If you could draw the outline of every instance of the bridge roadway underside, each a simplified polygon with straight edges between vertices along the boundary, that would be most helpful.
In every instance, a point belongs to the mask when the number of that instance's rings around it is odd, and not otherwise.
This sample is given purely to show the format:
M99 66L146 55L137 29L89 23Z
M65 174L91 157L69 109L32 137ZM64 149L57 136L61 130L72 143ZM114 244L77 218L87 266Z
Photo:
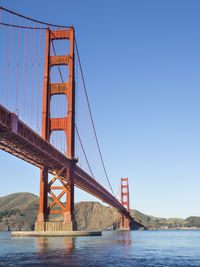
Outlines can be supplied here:
M1 149L27 162L40 168L48 167L50 173L56 172L57 173L64 167L69 167L71 160L45 140L38 134L20 120L19 120L17 116L6 109L0 104L0 149ZM130 217L129 213L115 197L111 194L93 178L89 175L86 172L76 165L75 168L74 182L77 187L91 194L115 208L120 212L127 217ZM64 179L62 180L67 180L65 171L59 175Z

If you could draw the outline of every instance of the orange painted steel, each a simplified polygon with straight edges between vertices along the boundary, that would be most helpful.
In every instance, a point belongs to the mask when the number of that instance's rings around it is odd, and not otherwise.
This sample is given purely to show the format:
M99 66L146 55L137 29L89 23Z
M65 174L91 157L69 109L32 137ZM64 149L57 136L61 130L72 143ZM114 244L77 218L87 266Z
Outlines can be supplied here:
M128 178L121 178L121 204L124 206L129 213L129 191ZM130 216L127 216L122 213L121 216L121 228L123 229L130 230L129 217Z
M49 182L51 184L58 180L62 183L62 192L56 197L53 191L61 188L49 186L48 177L48 166L41 170L40 181L40 196L39 207L38 222L43 222L48 219L48 215L54 213L60 213L64 214L64 222L72 222L74 219L74 164L75 138L75 90L74 67L74 29L71 28L67 30L52 31L48 29L46 31L45 65L44 75L43 90L42 119L42 136L45 140L50 141L50 136L53 131L65 131L66 135L67 153L67 157L71 160L69 166L66 167L65 176L67 179L67 183L62 182L61 177L56 176ZM50 118L50 107L51 97L54 95L61 95L59 94L67 96L67 117L61 118ZM60 66L63 65L67 65L69 70L68 79L68 83L51 83L50 73L53 66ZM63 39L68 39L70 44L70 50L68 55L51 55L51 42L54 40L60 40ZM48 207L48 192L53 197L53 201ZM65 206L61 202L61 197L66 194L66 201ZM60 209L58 210L54 210L55 203Z
M58 173L61 178L65 181L67 181L66 172L59 173L65 166L65 168L69 167L71 160L53 146L47 141L41 137L38 133L34 131L28 126L20 120L19 120L17 116L6 109L0 104L0 149L1 149L33 165L43 169L48 166L48 172L52 174ZM127 210L117 199L92 177L79 167L76 164L76 160L73 160L75 167L74 174L74 184L79 188L93 195L119 211L126 216L130 216Z
M67 30L51 31L47 28L46 35L46 45L45 64L43 88L42 123L42 131L41 136L20 120L16 114L12 113L0 105L0 149L1 149L41 169L40 180L40 200L39 207L38 222L42 222L48 219L48 215L52 213L63 213L65 222L69 222L73 221L74 213L74 185L83 190L91 194L115 208L125 216L128 217L130 216L129 212L117 199L92 177L76 165L77 161L74 157L75 123L75 99L74 64L74 29L71 28ZM50 100L53 95L66 95L68 102L66 118L50 118ZM64 83L50 83L50 71L52 66L58 66L63 64L69 67L69 74L68 81ZM50 137L52 132L57 130L66 132L67 151L67 156L50 144ZM69 55L56 56L52 56L50 52L51 46L51 41L59 39L68 39L70 42L70 50ZM48 206L47 196L49 192L53 198L53 202ZM66 205L61 204L60 198L66 193ZM56 197L52 190L62 190L61 194ZM48 181L48 173L55 175L51 181ZM56 180L61 181L61 186L53 186ZM57 205L61 208L57 212L53 209Z

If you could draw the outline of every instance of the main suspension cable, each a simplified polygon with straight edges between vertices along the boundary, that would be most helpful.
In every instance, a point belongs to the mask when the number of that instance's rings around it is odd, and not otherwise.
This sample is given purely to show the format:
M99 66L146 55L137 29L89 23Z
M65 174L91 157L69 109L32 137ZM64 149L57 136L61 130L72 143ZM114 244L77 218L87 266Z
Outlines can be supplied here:
M57 64L59 72L61 79L62 83L64 83L64 81L61 71L59 64L58 66ZM56 57L56 52L55 47L52 41L52 45L54 52L54 53Z
M34 27L21 25L10 24L2 22L0 22L0 25L11 27L25 29L37 29L35 30L45 29L46 31L47 27L40 27L42 28L38 27Z
M116 194L117 195L115 195L118 200L120 201L119 197L118 196L118 195L120 191L121 186L120 183Z
M15 12L5 8L1 6L0 5L0 9L12 14L23 18L31 21L45 25L54 27L59 28L71 28L74 26L60 25L52 24L38 20L34 19L31 18Z
M86 154L82 141L80 137L78 129L75 123L75 127L77 134L82 150L87 163L89 169L93 178L95 179L94 175L92 171L91 167L89 163L89 161ZM61 70L59 65L58 64L58 68L62 83L64 82ZM52 41L53 52L54 50L54 54L56 57L56 52L55 47Z
M84 154L86 161L90 171L93 178L95 179L95 178L90 165L88 159L84 148L83 145L82 141L80 137L78 129L75 123L75 127L79 141Z
M100 147L97 136L96 131L92 114L91 109L89 102L89 99L87 93L85 81L83 74L82 67L79 54L76 38L74 39L75 41L75 46L77 54L80 70L81 71L81 75L83 83L84 90L87 102L88 107L91 120L94 133L98 149L100 157L102 164L106 177L107 181L112 192L114 196L115 196L114 192L110 183L107 172L105 166L103 158Z

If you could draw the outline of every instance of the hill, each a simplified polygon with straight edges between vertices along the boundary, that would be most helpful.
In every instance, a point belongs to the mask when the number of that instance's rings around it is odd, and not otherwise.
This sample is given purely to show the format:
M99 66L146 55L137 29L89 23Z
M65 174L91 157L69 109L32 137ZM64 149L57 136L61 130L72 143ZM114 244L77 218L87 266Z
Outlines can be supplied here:
M0 198L0 231L15 230L33 230L35 222L37 217L39 204L39 198L31 193L16 193ZM119 213L112 208L103 205L97 202L80 202L75 205L75 217L77 225L78 230L104 230L106 229L115 230L120 228L120 223L121 217ZM200 217L189 217L185 219L173 218L168 219L164 218L159 218L147 215L144 214L136 210L131 210L131 214L134 219L132 226L133 229L160 229L194 227L200 227ZM53 219L60 219L61 216L54 216Z
M16 193L0 198L0 231L11 230L33 230L35 222L37 217L39 205L39 198L31 193ZM75 205L75 217L77 224L78 230L94 230L117 229L120 227L120 214L115 210L109 207L104 206L97 202L80 202ZM139 223L135 222L133 225L134 229L138 229L144 226ZM55 215L50 218L56 219L60 220L62 215ZM51 202L51 199L48 200Z

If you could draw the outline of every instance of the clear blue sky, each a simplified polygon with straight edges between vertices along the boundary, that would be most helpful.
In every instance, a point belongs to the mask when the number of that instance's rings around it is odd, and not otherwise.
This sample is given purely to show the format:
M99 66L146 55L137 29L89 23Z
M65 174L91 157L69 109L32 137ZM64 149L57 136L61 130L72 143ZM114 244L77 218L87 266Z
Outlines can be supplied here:
M130 189L130 206L147 214L166 217L186 217L192 215L200 216L199 204L200 200L199 190L200 186L200 104L200 1L190 0L148 0L144 1L138 0L117 0L51 1L33 1L0 1L2 6L31 17L57 24L74 24L90 101L102 151L109 176L115 192L117 191L121 177L129 177ZM39 171L26 163L15 159L4 152L0 152L1 164L1 177L0 196L15 192L31 192L35 194L39 194ZM76 191L76 201L95 199L82 192Z

